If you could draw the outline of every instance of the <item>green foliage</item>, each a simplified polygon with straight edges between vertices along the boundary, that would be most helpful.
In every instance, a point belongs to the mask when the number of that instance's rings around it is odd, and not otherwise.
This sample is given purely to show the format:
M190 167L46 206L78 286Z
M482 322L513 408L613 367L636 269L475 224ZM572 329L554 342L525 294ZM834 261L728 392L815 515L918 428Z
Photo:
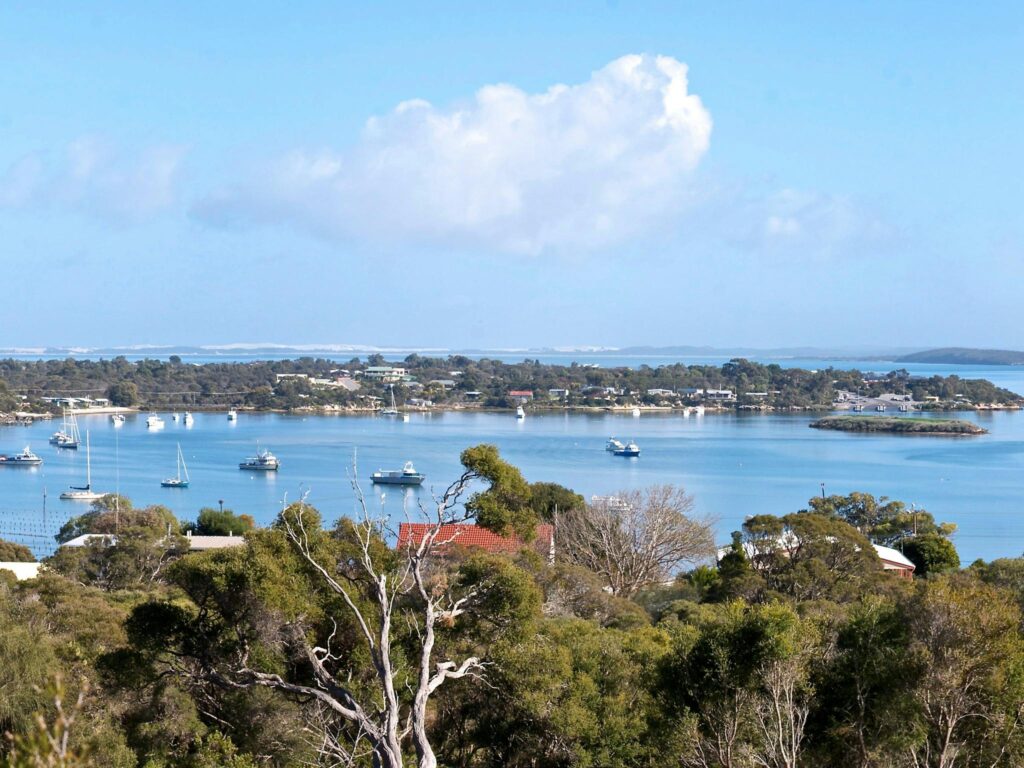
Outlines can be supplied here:
M903 502L882 497L877 500L869 493L854 492L848 495L833 495L826 497L813 497L808 502L811 511L843 520L857 529L875 543L891 546L910 536L920 534L937 534L941 536L951 536L957 527L950 523L936 523L932 514L922 509L908 509Z
M30 563L36 561L34 556L29 548L23 545L0 539L0 562L26 562Z
M473 494L465 504L466 511L475 518L478 525L501 534L515 533L527 542L534 538L538 515L531 505L531 489L518 469L501 459L496 446L484 444L463 450L459 460L471 477L482 480L490 485L487 489Z
M960 560L954 545L947 539L937 534L931 533L908 538L902 542L903 553L916 565L915 576L925 576L958 570L960 566Z
M133 382L127 381L122 381L111 384L106 391L106 396L110 401L112 405L119 407L132 407L139 403L139 393L137 385Z
M255 528L255 520L249 515L243 514L237 515L230 509L219 510L213 508L205 507L200 510L195 524L186 524L186 529L198 535L243 535Z
M579 494L557 483L543 482L530 483L530 505L538 517L545 522L554 522L556 513L583 508L586 503L584 498Z

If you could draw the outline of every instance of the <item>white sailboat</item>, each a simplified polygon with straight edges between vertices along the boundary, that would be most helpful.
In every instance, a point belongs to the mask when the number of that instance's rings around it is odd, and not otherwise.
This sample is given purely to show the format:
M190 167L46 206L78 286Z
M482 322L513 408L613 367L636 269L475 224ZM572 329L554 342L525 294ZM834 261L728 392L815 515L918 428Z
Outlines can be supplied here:
M187 468L179 443L177 449L177 472L175 477L164 479L161 483L161 487L174 488L188 488L190 481Z
M91 485L91 454L89 438L89 431L86 431L87 479L85 486L71 486L69 490L60 494L60 499L64 500L92 502L100 499L107 494L97 492L92 490Z
M390 396L391 402L390 407L386 407L380 410L380 416L398 417L402 415L400 411L396 407L393 389L393 385L389 386L390 392Z
M238 416L237 411L233 408L227 412L227 421L236 421Z
M183 422L186 427L192 426L194 422L194 418L191 412L186 411L183 418Z
M72 413L70 421L67 416L67 410L64 408L63 413L62 428L51 436L49 443L59 448L72 449L78 449L80 442L80 434L76 418Z
M525 419L526 415L525 410L521 404L520 406L517 406L516 412L516 416L517 420L521 420Z

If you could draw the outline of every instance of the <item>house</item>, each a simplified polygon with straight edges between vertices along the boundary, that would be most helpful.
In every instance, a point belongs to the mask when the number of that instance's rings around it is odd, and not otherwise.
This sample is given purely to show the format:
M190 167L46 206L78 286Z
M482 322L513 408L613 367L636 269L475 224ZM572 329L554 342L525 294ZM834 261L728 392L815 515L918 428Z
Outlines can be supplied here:
M899 551L889 547L873 543L872 545L881 562L884 571L901 578L911 579L916 569L915 565ZM755 560L759 552L765 554L772 549L769 542L768 550L755 547L752 543L747 543L742 546L748 558ZM800 541L791 533L787 533L778 539L776 546L783 549L787 546ZM730 547L723 547L718 550L716 559L720 560L730 551Z
M368 366L363 371L363 376L368 379L388 383L394 383L402 380L408 375L407 371L404 367L382 366Z
M468 391L463 393L466 400L470 400L473 401L477 400L481 397L482 393L476 390Z
M433 386L438 386L445 390L454 388L456 385L456 381L449 379L435 379L428 382L428 385Z
M900 552L892 548L876 544L873 544L874 547L882 563L884 571L890 572L899 577L908 579L912 578L916 567L913 563Z
M511 390L507 393L509 398L518 399L522 401L532 400L534 395L532 390Z
M658 388L647 389L646 393L648 396L663 397L671 397L675 395L674 391L670 389Z
M549 399L556 400L566 399L569 393L568 389L560 388L552 388L548 390L548 395Z
M711 400L729 400L734 399L734 394L732 390L722 389L706 389L703 394L706 399Z
M515 554L525 547L531 548L549 559L554 559L554 527L549 524L541 524L537 526L534 540L528 543L516 536L502 536L473 524L443 524L435 539L437 552L442 553L450 547L481 550L493 554ZM425 536L434 528L433 524L425 523L401 523L399 527L397 546L398 550L419 546Z
M304 373L276 373L275 376L276 382L281 382L282 380L295 379L310 379L309 375Z
M406 402L410 407L426 408L430 408L434 406L434 402L432 400L421 398L408 398Z

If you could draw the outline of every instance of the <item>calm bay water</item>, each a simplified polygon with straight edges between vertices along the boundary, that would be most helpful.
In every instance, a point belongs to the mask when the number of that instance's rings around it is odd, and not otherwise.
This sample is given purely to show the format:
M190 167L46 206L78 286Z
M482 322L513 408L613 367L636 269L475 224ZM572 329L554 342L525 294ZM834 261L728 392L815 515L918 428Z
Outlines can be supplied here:
M104 492L118 489L138 504L164 503L184 519L193 519L199 508L219 503L269 524L286 496L293 501L302 493L330 519L353 513L354 499L347 476L356 452L359 476L372 503L401 516L402 490L391 488L382 497L365 479L377 468L399 468L410 459L428 478L419 494L424 498L457 476L459 451L472 444L491 442L532 481L557 481L588 496L659 483L681 484L695 496L699 512L715 516L723 543L747 515L796 511L824 487L829 494L860 490L910 501L959 526L955 541L965 563L979 557L1019 556L1024 552L1024 518L1021 501L1021 473L1024 468L1024 412L957 414L989 428L989 435L973 438L846 434L808 429L811 416L782 414L718 415L685 418L680 415L533 414L520 423L511 414L453 412L412 415L408 424L373 416L295 416L241 413L237 423L229 423L223 414L197 414L191 429L165 415L166 429L148 432L141 414L116 431L107 416L80 417L81 432L91 432L93 487ZM20 536L32 521L42 521L44 489L48 527L88 508L85 504L57 500L67 485L84 483L86 451L59 451L46 443L59 422L0 429L0 452L15 452L28 443L45 461L39 469L0 469L0 536L40 545ZM239 471L237 462L255 453L258 444L273 451L283 463L278 473L260 474ZM189 489L161 489L160 479L174 474L176 446L180 442L193 482ZM640 459L616 458L603 449L608 436L636 440L643 450Z

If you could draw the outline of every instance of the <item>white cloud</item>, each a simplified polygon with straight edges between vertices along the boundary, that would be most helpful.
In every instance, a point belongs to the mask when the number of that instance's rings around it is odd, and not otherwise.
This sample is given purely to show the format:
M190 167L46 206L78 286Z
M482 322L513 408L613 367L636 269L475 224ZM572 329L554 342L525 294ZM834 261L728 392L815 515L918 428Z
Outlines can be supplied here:
M174 204L179 174L185 154L184 147L173 145L156 145L130 156L108 142L96 137L82 137L71 142L56 156L39 153L27 155L14 162L0 176L0 208L40 208L57 207L110 217L131 219L149 216Z
M369 119L358 145L345 150L296 151L278 160L251 181L205 198L195 206L195 214L214 223L285 221L331 238L429 242L487 247L510 252L536 253L547 250L584 250L606 247L648 230L685 209L692 194L694 170L709 147L712 118L697 96L689 92L686 65L668 56L629 55L615 60L578 85L557 85L535 95L506 84L485 86L466 104L441 109L422 100L405 101L385 116Z

